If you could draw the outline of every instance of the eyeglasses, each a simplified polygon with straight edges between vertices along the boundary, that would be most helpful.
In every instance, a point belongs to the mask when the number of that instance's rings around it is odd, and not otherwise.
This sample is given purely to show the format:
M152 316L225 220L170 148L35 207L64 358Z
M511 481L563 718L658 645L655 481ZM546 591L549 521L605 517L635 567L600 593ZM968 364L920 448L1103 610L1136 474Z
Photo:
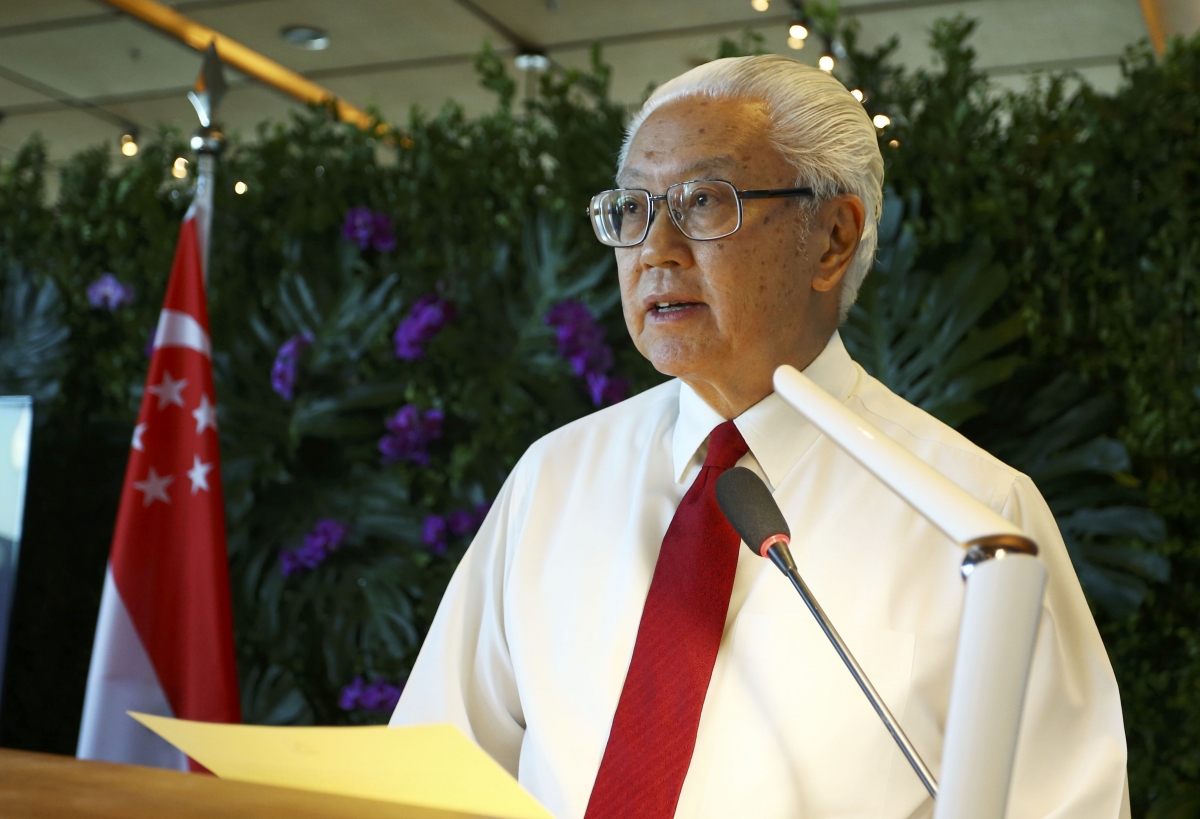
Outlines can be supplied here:
M716 240L731 235L740 228L742 220L742 200L814 196L810 187L760 190L738 190L731 183L721 180L695 180L670 185L664 195L653 195L643 189L618 189L601 192L592 198L588 212L596 236L603 244L615 247L631 247L642 243L647 237L655 215L655 202L665 201L670 220L687 238L700 241Z

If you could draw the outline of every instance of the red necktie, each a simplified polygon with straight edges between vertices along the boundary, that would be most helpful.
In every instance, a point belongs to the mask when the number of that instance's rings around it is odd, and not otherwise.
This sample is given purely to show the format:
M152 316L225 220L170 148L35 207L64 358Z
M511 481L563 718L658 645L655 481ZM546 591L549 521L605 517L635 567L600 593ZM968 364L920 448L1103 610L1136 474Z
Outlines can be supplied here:
M736 570L740 539L718 508L714 491L716 479L748 452L748 446L731 420L713 429L704 466L679 505L663 541L642 615L632 658L584 819L672 819L695 746L700 716L721 640Z

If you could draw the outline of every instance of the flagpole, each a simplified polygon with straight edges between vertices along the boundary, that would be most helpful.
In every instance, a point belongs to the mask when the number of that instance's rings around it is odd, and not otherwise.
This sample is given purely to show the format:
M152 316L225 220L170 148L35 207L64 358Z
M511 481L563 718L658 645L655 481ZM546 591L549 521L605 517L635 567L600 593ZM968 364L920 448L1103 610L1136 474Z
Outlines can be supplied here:
M238 723L241 719L233 625L206 290L216 155L225 141L211 120L226 87L215 48L209 48L196 88L189 95L202 125L190 143L198 155L196 193L182 224L155 337L146 386L133 435L96 628L77 749L77 757L188 770L191 765L186 756L130 719L129 710L192 720Z
M198 168L196 191L188 213L196 218L201 261L205 284L208 283L210 234L213 211L213 194L215 182L216 159L224 145L224 135L217 129L210 125L201 127L192 138L191 143L198 156L197 162Z
M224 146L225 140L223 133L214 125L215 110L228 89L214 41L208 46L199 77L193 90L187 95L196 112L200 126L191 139L191 147L198 153L198 171L196 192L187 216L195 216L204 281L207 285L209 268L209 240L212 215L216 157Z

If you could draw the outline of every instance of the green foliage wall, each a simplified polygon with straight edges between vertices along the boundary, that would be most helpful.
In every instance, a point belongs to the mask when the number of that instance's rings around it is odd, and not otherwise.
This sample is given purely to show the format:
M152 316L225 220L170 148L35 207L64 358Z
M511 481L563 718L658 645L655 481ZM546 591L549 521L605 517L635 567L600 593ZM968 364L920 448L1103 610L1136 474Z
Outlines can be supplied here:
M607 68L546 77L536 101L519 106L498 58L485 50L478 68L501 102L493 114L471 121L453 104L432 116L415 113L402 133L380 138L331 121L322 111L259 132L253 145L231 145L219 162L210 267L210 299L240 666L247 719L264 722L380 720L382 710L342 709L338 692L354 678L401 682L469 533L452 536L443 554L423 543L424 519L487 503L532 440L594 408L586 384L572 372L543 316L552 305L571 298L587 303L616 349L613 370L638 389L658 378L623 340L610 254L579 233L583 202L610 181L625 112L606 101ZM19 277L45 284L48 305L37 318L71 329L42 368L58 392L40 405L27 541L13 642L14 671L3 714L5 739L70 752L86 667L83 635L93 622L125 453L176 237L193 179L175 180L167 172L176 156L187 155L178 136L167 133L132 159L113 162L103 147L78 157L63 168L59 203L45 203L42 187L48 171L42 146L32 142L4 171L0 189L0 269L12 268L4 290L15 294ZM429 463L382 463L378 447L387 419L407 404L444 413L442 436L428 445ZM418 299L432 293L454 304L457 315L414 362L398 361L392 350L392 332ZM295 550L321 518L347 525L346 541L318 570L281 574L280 551ZM396 244L390 251L361 246L342 235L351 207L385 215ZM300 354L292 400L272 390L272 362L284 341L308 333L314 342ZM88 303L87 286L107 272L137 290L136 302L111 312ZM64 556L81 579L69 604L46 605L40 587L60 584ZM45 631L67 612L76 653L67 659L45 644ZM48 735L40 725L56 699L70 703L59 729ZM8 345L17 360L28 352L27 331ZM63 509L86 507L102 514L63 520ZM4 389L27 390L7 371L0 376Z
M241 674L247 718L270 722L378 721L383 713L342 709L338 694L352 678L402 680L467 534L435 554L422 541L423 519L487 501L524 448L541 433L592 410L586 388L559 353L543 313L562 299L581 298L597 316L615 353L614 370L640 390L657 379L629 345L616 304L610 256L593 243L580 211L590 194L608 185L625 113L606 99L606 69L546 77L535 101L521 105L499 60L485 51L478 68L500 103L495 113L471 121L452 105L433 115L414 114L400 139L381 139L329 121L320 111L230 147L219 166L210 292ZM1197 329L1200 42L1177 43L1164 59L1131 53L1124 87L1112 97L1055 77L1022 94L998 94L974 67L966 21L945 21L933 30L937 67L910 73L895 66L887 49L864 53L853 29L828 15L822 25L848 49L838 75L894 123L880 134L891 188L878 263L844 332L849 346L873 373L1034 477L1055 510L1097 614L1124 693L1135 813L1185 806L1200 775L1200 602L1200 471L1200 352ZM38 332L0 330L0 389L41 389L27 533L0 736L5 744L70 752L121 473L154 323L190 183L167 173L183 144L168 133L129 162L98 148L62 166L59 202L45 203L46 158L35 142L0 170L0 273L4 310ZM381 464L377 444L388 417L406 403L445 413L443 435L429 444L430 464ZM420 297L433 293L455 304L456 316L411 363L393 356L391 333ZM324 517L347 524L345 543L318 568L283 577L278 559ZM363 249L340 235L346 211L357 206L387 214L397 241L392 250ZM270 372L279 345L308 332L314 341L300 352L293 400L271 391ZM137 302L111 313L89 305L85 287L105 272L137 288ZM43 352L34 377L4 366L6 349L30 349L32 337Z

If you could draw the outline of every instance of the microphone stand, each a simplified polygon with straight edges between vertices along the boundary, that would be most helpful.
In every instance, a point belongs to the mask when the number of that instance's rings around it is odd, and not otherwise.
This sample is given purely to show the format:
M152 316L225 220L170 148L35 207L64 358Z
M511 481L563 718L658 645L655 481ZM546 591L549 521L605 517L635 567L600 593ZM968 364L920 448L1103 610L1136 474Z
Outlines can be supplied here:
M795 369L784 364L775 371L774 383L778 393L815 427L967 552L961 570L966 586L942 752L940 797L936 800L934 819L1004 819L1023 707L1042 610L1047 568L1038 557L1038 546L1020 529L869 423Z
M933 776L849 649L799 573L786 542L780 541L770 546L766 554L779 570L788 577L836 651L930 795L937 799L937 784Z

